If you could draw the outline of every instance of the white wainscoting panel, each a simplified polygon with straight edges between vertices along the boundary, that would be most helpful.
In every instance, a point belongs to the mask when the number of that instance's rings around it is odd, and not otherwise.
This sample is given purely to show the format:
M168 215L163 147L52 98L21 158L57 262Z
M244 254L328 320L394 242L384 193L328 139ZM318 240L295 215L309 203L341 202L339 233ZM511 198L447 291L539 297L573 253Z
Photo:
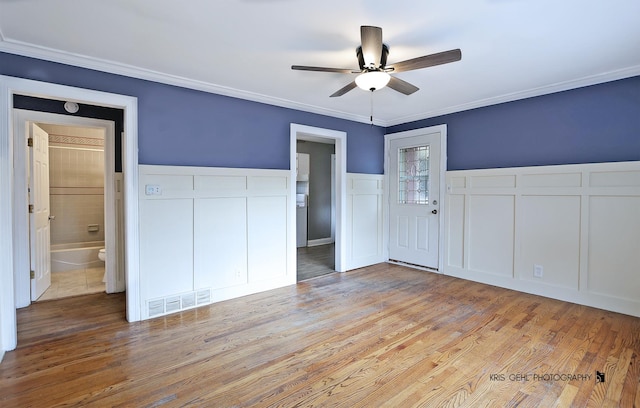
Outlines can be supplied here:
M347 227L347 270L354 269L385 261L383 246L383 190L384 176L367 174L347 173L347 213L346 217Z
M592 293L638 302L640 298L640 197L618 196L590 196L589 211L588 275L587 290Z
M140 269L143 319L162 315L206 304L296 283L296 271L287 252L288 232L289 170L237 169L141 165L139 189L140 221Z
M148 200L141 204L140 219L140 248L141 272L146 279L143 282L144 290L140 290L149 298L154 298L182 292L193 289L193 202L189 199L169 199L167 200Z
M623 162L460 171L446 172L447 186L445 224L445 274L553 298L628 314L640 317L640 180L640 162Z
M273 196L271 197L250 197L248 211L248 241L249 273L250 279L254 282L258 282L286 277L287 269L286 265L287 255L287 196ZM279 186L285 191L288 184L283 184ZM258 183L262 188L266 189L262 184Z
M446 246L449 250L445 253L447 258L445 262L449 265L459 268L463 268L465 264L464 257L464 249L465 195L459 194L450 194L446 204L446 224L448 227L447 242Z
M487 273L513 277L514 218L514 196L506 195L470 195L468 200L469 204L469 236L468 240L469 246L469 265L471 269Z
M521 279L534 281L540 278L534 277L534 265L543 265L543 278L545 283L577 290L579 286L580 240L580 196L534 196L526 195L521 197L521 209L519 230L521 242L520 248L521 252L519 268Z
M238 285L247 284L248 280L247 251L247 197L221 197L219 198L199 198L194 201L194 219L199 221L194 224L194 288L206 288L221 289Z

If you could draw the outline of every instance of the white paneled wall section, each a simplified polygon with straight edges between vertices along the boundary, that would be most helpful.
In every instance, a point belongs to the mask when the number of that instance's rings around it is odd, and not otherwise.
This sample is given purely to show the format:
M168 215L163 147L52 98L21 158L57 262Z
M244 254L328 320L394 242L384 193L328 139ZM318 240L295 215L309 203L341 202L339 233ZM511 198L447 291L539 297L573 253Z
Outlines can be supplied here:
M140 169L140 269L143 318L151 317L296 283L296 270L289 260L287 244L290 218L287 210L290 197L290 170L233 169L142 165Z
M446 274L530 293L633 315L640 317L640 162L607 163L447 172L445 267Z
M383 193L384 175L378 175L347 173L347 221L347 269L354 269L385 261L383 246L383 224L384 220L383 213Z

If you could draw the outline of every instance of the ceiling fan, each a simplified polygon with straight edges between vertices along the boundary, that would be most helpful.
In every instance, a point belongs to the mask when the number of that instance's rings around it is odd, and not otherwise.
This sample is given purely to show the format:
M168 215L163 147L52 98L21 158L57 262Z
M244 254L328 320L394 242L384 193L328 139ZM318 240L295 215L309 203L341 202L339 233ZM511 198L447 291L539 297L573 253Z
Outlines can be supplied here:
M390 48L382 42L382 28L373 26L361 26L361 46L357 47L356 53L360 69L347 69L294 65L290 68L295 70L327 72L336 73L359 74L356 79L331 95L331 97L340 97L356 87L373 92L386 86L405 95L409 95L419 90L419 88L399 78L389 75L390 72L400 72L414 70L454 62L461 60L461 49L455 49L415 58L387 65L387 58Z

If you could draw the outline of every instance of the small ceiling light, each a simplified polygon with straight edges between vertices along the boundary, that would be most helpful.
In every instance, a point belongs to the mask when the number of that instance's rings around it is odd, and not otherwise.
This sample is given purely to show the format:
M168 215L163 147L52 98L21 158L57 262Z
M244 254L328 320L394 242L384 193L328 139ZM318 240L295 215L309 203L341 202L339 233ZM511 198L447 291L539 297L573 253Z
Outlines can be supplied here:
M383 88L387 85L390 80L390 76L388 73L380 71L371 71L361 74L356 77L355 81L358 87L364 90L371 91L379 90Z
M64 109L69 113L73 113L71 114L78 112L79 108L79 106L77 103L68 101L64 103Z

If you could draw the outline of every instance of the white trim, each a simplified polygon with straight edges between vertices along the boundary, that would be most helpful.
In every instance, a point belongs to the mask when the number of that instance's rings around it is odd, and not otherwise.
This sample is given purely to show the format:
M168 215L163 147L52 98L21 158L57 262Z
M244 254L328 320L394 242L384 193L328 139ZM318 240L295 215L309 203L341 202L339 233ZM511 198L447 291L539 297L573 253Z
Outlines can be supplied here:
M640 161L630 161L448 171L447 176L446 263L442 266L446 275L640 317L640 299L637 295L637 254L620 242L636 244L640 239L636 204L640 198ZM534 276L535 265L541 265L545 271L543 276Z
M384 139L384 221L383 243L384 256L387 261L389 260L389 185L389 150L391 140L412 137L422 135L426 133L440 133L440 166L439 211L439 231L438 264L439 274L443 271L445 235L445 228L444 224L446 208L445 207L446 188L445 179L447 167L447 124L442 124L434 126L407 131L389 134L385 134Z
M13 94L19 94L44 97L61 100L67 100L124 109L125 138L123 140L123 171L125 175L125 218L126 254L125 263L127 287L127 320L131 322L139 320L141 311L138 260L139 252L138 211L137 185L138 181L137 117L137 99L133 97L90 90L0 75L0 170L0 224L4 226L0 231L0 239L2 243L0 251L0 315L1 333L0 344L3 350L13 350L17 345L17 327L15 307L13 266L13 229L12 225L13 207L13 144L12 140L13 124Z
M290 128L290 151L291 191L296 191L296 140L316 141L318 138L335 140L336 170L336 225L335 270L339 272L345 272L347 267L346 256L346 222L345 218L346 212L346 143L347 133L345 132L291 123ZM289 206L290 213L289 240L288 244L290 260L296 266L296 230L295 215L296 209L295 194L291 194Z
M175 297L206 290L211 296L208 301L197 302L199 305L239 297L296 283L296 264L290 262L289 233L289 205L291 193L290 170L146 165L139 165L140 240L140 263L141 297L145 305L142 310L142 319L159 315L150 312L157 306ZM242 228L211 228L221 221L221 217ZM211 254L211 246L222 240L227 241L222 245L225 254ZM157 186L160 194L147 194L147 185ZM164 312L179 310L171 307Z
M347 173L347 179L346 218L347 222L346 233L346 241L348 269L350 270L385 262L384 252L384 206L383 202L384 196L384 174Z
M94 58L11 40L0 38L0 51L17 55L50 61L146 80L217 94L308 112L370 124L370 117L311 105L298 102L219 85L105 60ZM640 65L622 69L588 76L581 78L538 87L531 89L506 94L416 114L386 120L374 119L374 125L387 127L492 105L579 88L636 76L640 74Z
M0 76L0 244L0 349L6 351L14 349L17 344L17 325L15 307L13 276L13 219L12 209L13 183L13 145L11 136L11 109L12 103L11 99L10 84Z

